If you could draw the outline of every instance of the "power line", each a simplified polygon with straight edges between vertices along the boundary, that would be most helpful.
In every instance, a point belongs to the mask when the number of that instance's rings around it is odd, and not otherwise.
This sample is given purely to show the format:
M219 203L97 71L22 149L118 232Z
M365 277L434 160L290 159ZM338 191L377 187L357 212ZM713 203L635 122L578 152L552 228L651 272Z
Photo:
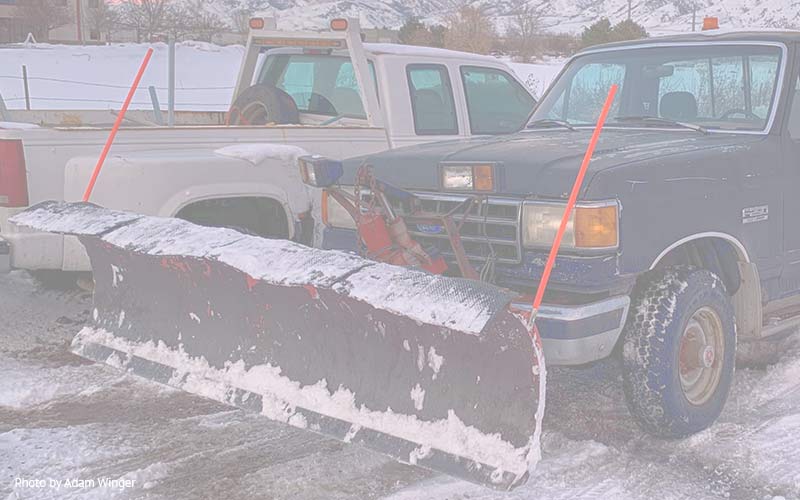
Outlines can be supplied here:
M93 99L71 98L47 97L31 97L31 101L70 102L80 102L101 103L116 104L120 105L124 102L121 101L105 99ZM180 102L176 102L176 105L181 106L208 106L225 107L229 106L229 103L210 103ZM152 101L142 101L140 102L134 101L130 104L139 105L152 106ZM17 98L4 98L3 100L7 102L14 101L24 101L25 97L19 97Z
M35 80L42 81L47 81L59 83L64 83L96 87L120 89L129 89L129 86L103 83L88 82L64 79L44 77L29 77L28 80L31 81ZM186 91L205 90L232 90L236 87L230 86L216 86L212 87L176 87L176 90ZM2 79L24 80L24 77L9 75L0 75ZM168 90L168 87L164 87L154 86L158 90ZM136 90L146 90L146 87L140 87Z

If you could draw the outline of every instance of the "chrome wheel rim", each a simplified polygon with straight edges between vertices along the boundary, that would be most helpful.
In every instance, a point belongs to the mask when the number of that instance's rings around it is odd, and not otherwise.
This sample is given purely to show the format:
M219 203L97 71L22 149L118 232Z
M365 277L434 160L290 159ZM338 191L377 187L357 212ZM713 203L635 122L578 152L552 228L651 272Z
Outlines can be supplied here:
M683 332L681 338L679 356L679 369L681 386L685 397L692 405L701 405L707 402L717 389L721 377L724 354L724 333L721 319L717 313L708 307L702 307L692 315Z

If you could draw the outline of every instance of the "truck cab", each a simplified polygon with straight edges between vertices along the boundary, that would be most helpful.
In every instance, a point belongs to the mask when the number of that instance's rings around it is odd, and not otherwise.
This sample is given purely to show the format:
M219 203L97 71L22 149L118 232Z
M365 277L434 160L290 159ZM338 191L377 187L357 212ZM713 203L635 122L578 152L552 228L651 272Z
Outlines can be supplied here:
M443 213L469 195L483 198L480 213L470 214L460 233L468 256L489 280L525 296L534 293L581 160L610 86L620 87L583 186L537 320L548 364L581 365L621 353L625 391L630 409L645 430L664 437L681 437L708 427L721 413L732 379L736 350L781 337L800 325L800 226L794 223L800 179L800 87L799 32L708 32L607 45L584 50L569 61L521 130L512 136L423 145L346 161L344 183L352 182L354 171L366 162L383 181L415 192L426 210ZM319 244L326 248L352 248L353 234L338 206L329 198L324 210L328 217ZM441 227L410 227L419 242L454 256Z

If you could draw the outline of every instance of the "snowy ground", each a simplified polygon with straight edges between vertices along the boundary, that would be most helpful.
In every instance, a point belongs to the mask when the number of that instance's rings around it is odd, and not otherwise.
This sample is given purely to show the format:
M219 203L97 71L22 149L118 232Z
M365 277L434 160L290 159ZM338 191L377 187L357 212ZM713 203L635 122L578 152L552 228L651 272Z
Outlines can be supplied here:
M0 277L0 465L0 499L57 498L131 498L180 499L210 498L331 499L514 499L769 499L773 498L800 499L800 341L794 343L778 364L766 370L739 370L730 400L718 425L688 440L667 442L648 437L635 427L623 403L617 365L612 361L581 370L553 370L549 381L544 460L527 485L507 495L394 462L379 454L238 411L114 371L111 367L87 363L67 352L70 339L78 331L90 308L90 296L77 290L55 291L42 289L22 271ZM14 484L16 480L93 479L103 478L135 480L132 488L27 486Z
M32 109L119 109L137 70L148 47L153 46L154 55L134 98L131 109L153 109L148 87L155 86L162 109L167 107L167 46L162 43L149 44L117 44L110 46L75 46L40 44L0 45L0 93L9 109L25 109L25 97L22 65L27 67ZM211 111L227 111L234 88L244 50L242 46L220 46L199 42L183 42L176 46L176 108L180 110ZM538 98L563 65L560 59L536 64L511 63L512 67Z
M110 46L77 46L42 44L20 44L0 46L0 91L9 109L25 109L25 98L22 65L27 67L32 109L119 109L148 48L154 48L153 57L134 97L131 109L152 109L148 86L155 86L163 110L167 107L168 46L163 43L150 44L117 44ZM182 110L218 110L227 111L244 51L242 46L220 46L199 42L183 42L176 46L176 108Z

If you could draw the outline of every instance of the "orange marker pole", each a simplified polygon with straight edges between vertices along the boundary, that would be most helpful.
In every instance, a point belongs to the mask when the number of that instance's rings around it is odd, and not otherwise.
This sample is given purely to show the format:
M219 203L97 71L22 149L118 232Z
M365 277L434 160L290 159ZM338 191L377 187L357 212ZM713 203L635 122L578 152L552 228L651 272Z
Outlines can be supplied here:
M88 202L98 177L101 170L127 111L151 58L153 53L153 49L149 48L144 58L133 83L126 98L114 124L96 165L83 196L83 201Z
M567 205L558 230L554 240L532 305L532 309L529 321L529 326L533 325L544 295L566 228L575 205L589 165L618 89L618 85L614 84L610 89L585 155L568 200Z

